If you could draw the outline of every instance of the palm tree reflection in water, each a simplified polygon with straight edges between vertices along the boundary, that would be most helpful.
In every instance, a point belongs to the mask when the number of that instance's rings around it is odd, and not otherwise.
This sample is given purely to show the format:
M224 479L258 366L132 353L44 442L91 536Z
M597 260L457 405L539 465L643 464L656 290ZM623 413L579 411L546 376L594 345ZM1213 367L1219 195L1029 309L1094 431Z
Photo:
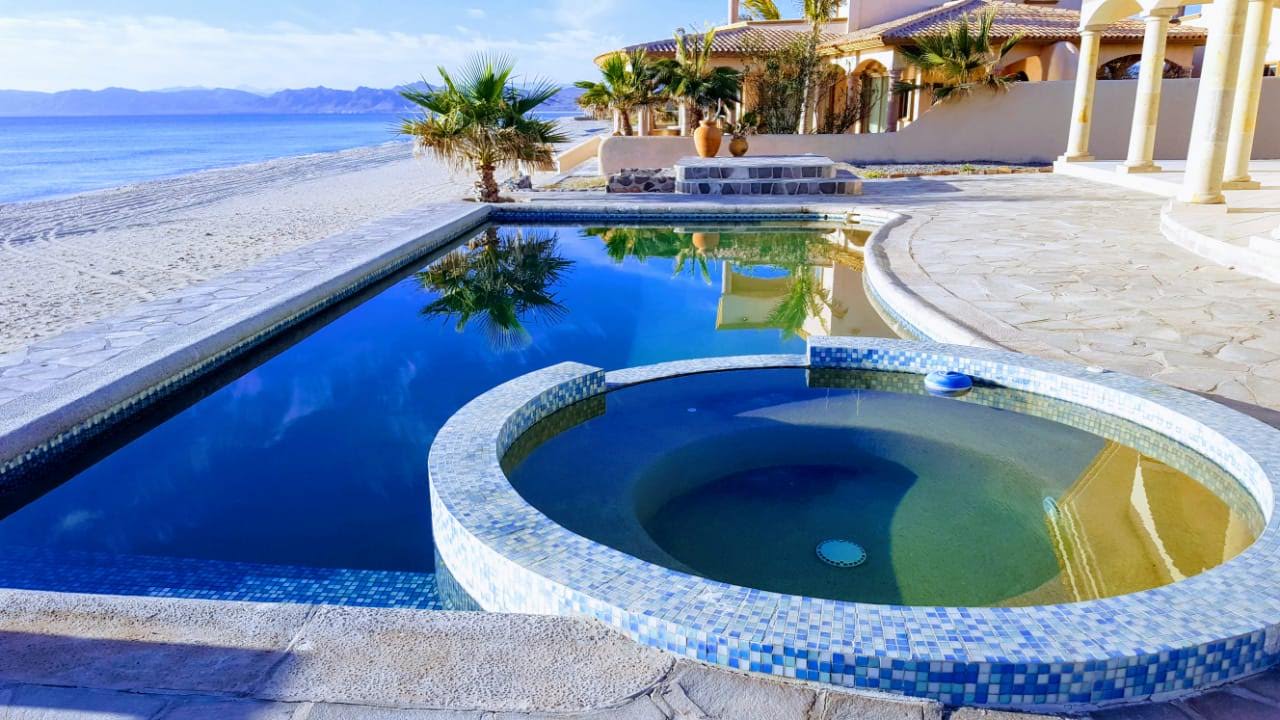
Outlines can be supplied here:
M538 320L553 322L564 316L568 310L555 299L554 288L574 263L560 255L557 248L558 236L553 232L529 230L502 230L490 227L462 248L454 251L418 274L417 279L423 289L439 294L437 298L421 310L422 315L455 319L455 329L461 334L473 320L479 324L495 351L507 352L526 348L532 340L525 324Z

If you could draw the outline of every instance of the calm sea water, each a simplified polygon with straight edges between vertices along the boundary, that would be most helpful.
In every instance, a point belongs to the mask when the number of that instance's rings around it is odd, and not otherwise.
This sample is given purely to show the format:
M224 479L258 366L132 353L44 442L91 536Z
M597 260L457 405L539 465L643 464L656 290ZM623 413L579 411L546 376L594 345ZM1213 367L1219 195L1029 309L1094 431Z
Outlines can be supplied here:
M0 202L24 201L77 193L204 170L265 161L276 158L377 145L399 139L395 132L400 115L369 114L365 115L246 115L36 118L0 118Z

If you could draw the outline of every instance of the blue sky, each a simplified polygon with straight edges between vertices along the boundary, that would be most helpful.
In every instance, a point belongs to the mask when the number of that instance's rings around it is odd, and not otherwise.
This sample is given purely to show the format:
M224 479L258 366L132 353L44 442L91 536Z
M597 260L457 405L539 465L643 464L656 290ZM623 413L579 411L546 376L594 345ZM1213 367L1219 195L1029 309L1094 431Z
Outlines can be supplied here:
M322 85L346 89L360 85L386 87L433 74L437 64L453 65L477 50L505 51L518 58L522 72L568 83L592 73L591 60L597 53L623 44L667 36L676 26L695 27L724 19L726 0L311 0L304 2L257 0L0 0L0 88L50 91L113 86L154 89L188 86L246 87L268 89Z

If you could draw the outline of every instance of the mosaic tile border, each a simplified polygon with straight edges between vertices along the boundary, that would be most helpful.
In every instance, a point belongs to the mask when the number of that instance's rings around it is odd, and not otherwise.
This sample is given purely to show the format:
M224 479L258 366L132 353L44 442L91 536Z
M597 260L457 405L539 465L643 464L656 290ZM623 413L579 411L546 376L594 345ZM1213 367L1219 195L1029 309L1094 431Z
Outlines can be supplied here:
M63 551L9 547L0 556L0 586L7 589L227 601L290 603L429 610L444 609L436 573L325 568L233 562L202 559Z
M687 657L746 671L936 699L949 704L1035 709L1077 710L1185 695L1256 673L1280 662L1280 514L1275 513L1275 482L1280 476L1280 431L1205 399L1146 380L1000 351L917 342L856 338L812 338L808 356L758 356L683 362L609 373L568 363L520 377L467 404L441 430L430 454L431 497L436 544L460 588L489 610L592 616L612 625L637 641ZM1145 592L1084 603L1020 608L955 608L882 606L789 596L720 583L652 565L569 532L524 502L503 475L499 459L523 431L553 411L615 387L693 372L774 367L781 365L919 373L956 368L989 382L1103 412L1154 431L1207 457L1236 479L1261 507L1267 524L1257 542L1234 560L1191 579Z

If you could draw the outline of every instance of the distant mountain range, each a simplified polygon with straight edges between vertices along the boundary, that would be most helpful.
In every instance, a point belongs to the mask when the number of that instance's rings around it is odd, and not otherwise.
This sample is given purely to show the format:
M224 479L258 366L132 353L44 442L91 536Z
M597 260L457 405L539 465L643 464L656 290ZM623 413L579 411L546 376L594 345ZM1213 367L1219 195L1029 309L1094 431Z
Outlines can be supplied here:
M317 87L295 90L284 90L265 95L243 90L191 88L150 91L110 88L96 91L74 90L52 93L0 90L0 116L50 117L57 116L221 115L228 114L344 114L399 113L409 111L414 107L400 96L400 88L380 89L361 87L354 90L340 90ZM583 91L568 86L542 108L549 112L577 111L576 99Z

